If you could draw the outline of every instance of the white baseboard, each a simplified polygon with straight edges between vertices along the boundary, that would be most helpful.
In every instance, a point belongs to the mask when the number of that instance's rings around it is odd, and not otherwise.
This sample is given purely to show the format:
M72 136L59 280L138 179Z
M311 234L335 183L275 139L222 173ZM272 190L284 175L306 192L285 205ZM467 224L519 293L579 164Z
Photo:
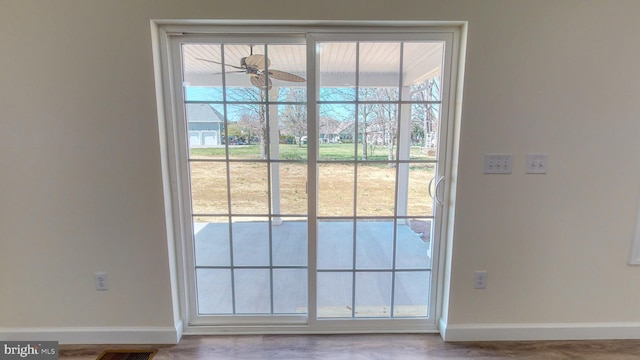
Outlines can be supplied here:
M640 323L554 323L532 324L445 324L441 319L440 324L440 334L446 342L469 341L529 341L552 340L599 340L628 339L640 339Z
M445 339L447 330L447 324L445 320L441 317L439 320L438 325L438 329L440 334L443 339Z
M180 341L183 331L183 324L179 323L174 327L71 327L49 328L0 328L0 341L57 341L61 344L176 344Z

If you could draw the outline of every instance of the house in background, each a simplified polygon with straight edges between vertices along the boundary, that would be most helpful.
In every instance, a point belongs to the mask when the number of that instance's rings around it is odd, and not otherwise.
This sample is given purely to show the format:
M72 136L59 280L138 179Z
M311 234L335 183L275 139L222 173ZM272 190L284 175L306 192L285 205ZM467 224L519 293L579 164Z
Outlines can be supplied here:
M319 123L319 135L320 143L339 143L341 139L340 138L340 133L342 129L349 125L347 124L349 123L341 122L329 116L320 116Z
M224 129L224 115L209 104L186 104L186 113L188 124L188 129L189 147L206 147L219 146L222 144L222 140Z

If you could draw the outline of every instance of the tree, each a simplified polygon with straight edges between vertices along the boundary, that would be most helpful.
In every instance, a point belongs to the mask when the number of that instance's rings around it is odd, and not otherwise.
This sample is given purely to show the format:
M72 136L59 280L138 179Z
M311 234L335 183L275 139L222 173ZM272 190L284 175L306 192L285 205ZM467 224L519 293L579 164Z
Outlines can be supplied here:
M233 116L239 119L238 124L259 138L260 142L260 159L266 159L269 150L268 145L266 95L266 91L252 87L250 88L235 88L227 92L228 100L239 103L229 107L229 113Z
M383 142L387 148L387 159L390 161L395 160L394 147L397 142L398 118L398 105L394 104L381 102L376 106L376 112L380 121L383 133ZM396 89L384 88L380 88L377 92L377 100L382 101L390 101L398 98L398 93ZM394 166L390 162L389 167Z
M367 160L368 154L367 147L371 144L371 152L376 143L384 145L387 149L387 159L391 161L395 159L394 152L397 136L398 112L398 106L388 102L398 100L398 91L394 88L360 88L360 100L371 101L360 105L359 111L362 119L359 131L362 135L363 147L363 159Z
M343 88L324 88L320 89L320 100L327 101L346 102L344 103L326 104L320 105L319 111L320 119L319 127L320 135L330 136L339 135L341 141L357 141L357 136L355 133L355 120L356 114L355 105L347 102L355 102L355 89L347 87ZM343 136L345 130L350 128L354 129L352 134L347 137Z
M229 138L237 137L241 137L242 135L242 128L240 124L236 121L234 122L230 121L227 123L227 127L226 136Z
M302 144L301 138L307 134L307 108L305 105L297 104L289 104L284 106L283 110L279 114L283 132L287 135L292 135L300 147ZM293 102L305 102L306 93L304 88L289 88L283 90L286 91L286 101Z
M387 137L385 131L387 127L383 105L377 101L383 101L390 100L388 90L384 88L376 88L364 87L359 89L359 100L365 101L358 106L359 118L360 118L358 132L361 136L362 146L362 156L364 161L372 154L374 145L377 144L387 145Z
M377 116L375 109L377 105L369 103L363 103L358 106L358 124L356 137L362 142L362 160L367 160L369 154L368 145L373 142L370 138L373 130L372 127L373 123ZM376 89L370 88L360 88L360 100L371 100L375 97L374 94Z
M412 123L418 124L422 128L421 132L423 141L422 145L425 150L432 145L427 140L427 135L435 133L438 119L439 117L439 108L438 104L431 104L423 103L421 104L414 104L412 114ZM439 100L440 88L440 77L434 77L411 87L411 99L418 101L428 101Z

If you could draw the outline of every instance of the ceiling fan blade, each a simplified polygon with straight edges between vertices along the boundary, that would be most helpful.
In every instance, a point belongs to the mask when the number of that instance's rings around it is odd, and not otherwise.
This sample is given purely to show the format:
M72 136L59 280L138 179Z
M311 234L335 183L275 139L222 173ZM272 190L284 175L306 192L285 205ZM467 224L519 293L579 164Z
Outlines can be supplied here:
M263 88L264 84L264 78L262 78L257 75L251 75L250 77L250 81L252 85L261 89Z
M220 62L215 61L206 59L198 58L195 59L199 60L222 65L222 63ZM245 70L242 67L226 64L223 65L226 66L242 70Z
M233 70L233 71L217 72L211 74L213 75L232 74L246 74L246 71L242 70Z
M297 75L282 71L277 70L269 69L269 76L272 78L283 81L294 82L304 82L307 81L303 78Z
M260 89L264 89L266 88L270 91L272 87L272 83L270 79L266 79L268 80L268 86L265 86L265 76L262 74L256 74L258 75L254 75L250 76L250 82L256 87Z

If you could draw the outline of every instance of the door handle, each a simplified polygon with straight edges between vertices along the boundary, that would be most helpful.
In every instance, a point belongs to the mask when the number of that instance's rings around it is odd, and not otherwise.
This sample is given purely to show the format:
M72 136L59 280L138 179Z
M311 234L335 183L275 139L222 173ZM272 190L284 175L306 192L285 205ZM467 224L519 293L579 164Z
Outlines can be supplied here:
M439 205L443 205L443 201L439 196L439 188L442 183L444 179L444 176L441 176L436 183L435 188L435 199ZM432 180L433 182L433 179Z
M433 182L435 179L435 177L433 177L429 182L428 187L428 191L429 195L433 200L433 195L431 189L431 185L432 187Z

